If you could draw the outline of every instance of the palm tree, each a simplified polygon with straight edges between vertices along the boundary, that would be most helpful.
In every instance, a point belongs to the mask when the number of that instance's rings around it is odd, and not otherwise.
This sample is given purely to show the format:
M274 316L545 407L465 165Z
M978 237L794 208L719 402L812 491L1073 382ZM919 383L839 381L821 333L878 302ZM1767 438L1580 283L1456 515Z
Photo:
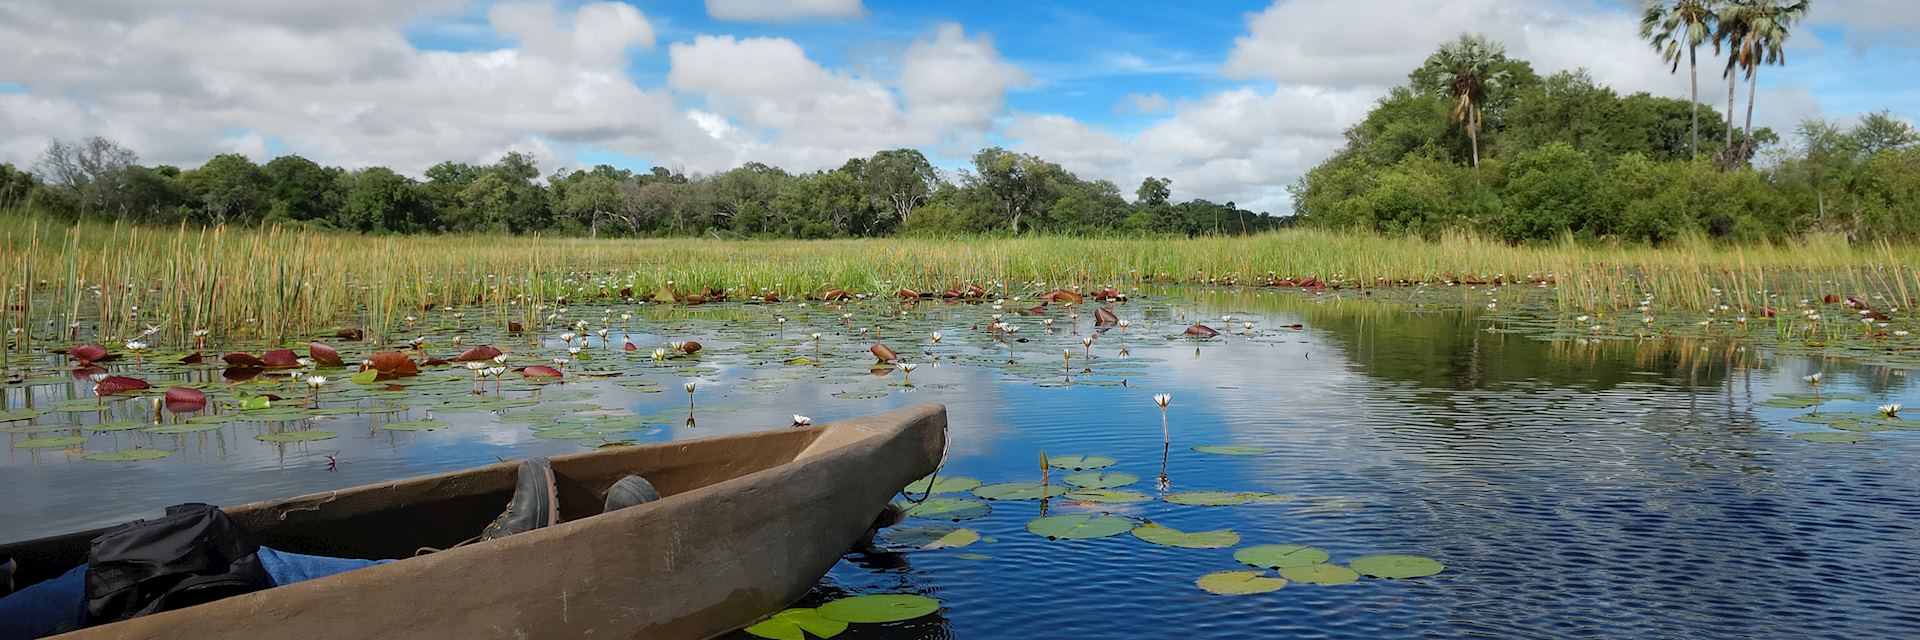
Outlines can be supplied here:
M1494 68L1505 60L1503 44L1463 33L1458 40L1444 44L1426 60L1423 70L1431 74L1435 84L1442 93L1457 100L1452 115L1454 122L1464 124L1472 145L1473 167L1479 169L1478 136L1482 123L1482 110L1490 92L1507 79L1507 71Z
M1692 111L1691 134L1691 153L1698 157L1700 104L1697 70L1697 49L1713 39L1713 29L1718 20L1717 7L1719 0L1649 0L1644 7L1640 33L1662 57L1663 61L1672 62L1671 73L1676 73L1684 55L1690 70Z
M1730 47L1726 74L1730 81L1729 115L1732 109L1733 83L1736 71L1744 70L1749 83L1749 98L1744 129L1749 140L1752 136L1752 117L1757 89L1757 69L1764 64L1785 64L1784 45L1794 24L1804 17L1810 6L1810 0L1731 0L1720 12L1718 37ZM1731 117L1729 117L1729 143L1731 143Z

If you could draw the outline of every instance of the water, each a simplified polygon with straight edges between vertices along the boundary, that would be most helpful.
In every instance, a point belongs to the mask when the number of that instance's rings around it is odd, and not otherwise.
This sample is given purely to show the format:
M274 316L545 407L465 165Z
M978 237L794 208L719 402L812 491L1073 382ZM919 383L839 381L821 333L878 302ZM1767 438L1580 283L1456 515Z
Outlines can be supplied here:
M783 427L795 412L822 422L928 401L949 406L951 442L944 474L994 482L1039 480L1039 455L1107 454L1151 495L1163 452L1155 393L1171 393L1171 490L1259 491L1292 496L1285 502L1207 508L1152 502L1085 506L1052 502L1049 513L1101 510L1189 530L1233 529L1246 545L1293 542L1327 549L1335 563L1375 553L1410 553L1441 559L1447 570L1429 578L1292 586L1247 597L1210 595L1193 584L1204 573L1240 569L1232 550L1157 547L1126 535L1087 541L1048 541L1023 530L1040 503L999 500L989 516L959 523L990 539L961 549L847 557L820 583L806 605L855 593L919 593L941 601L940 613L907 623L851 626L845 638L982 638L1020 635L1238 638L1259 635L1356 638L1452 637L1561 638L1903 637L1920 634L1920 464L1913 459L1920 432L1896 428L1856 444L1819 444L1790 437L1832 428L1788 420L1809 410L1757 406L1778 394L1810 392L1800 376L1823 369L1823 392L1861 398L1828 402L1820 412L1872 411L1874 404L1917 399L1903 369L1786 355L1725 340L1573 341L1495 330L1476 305L1391 303L1256 291L1177 290L1118 306L1133 327L1098 339L1088 368L1079 338L1091 332L1091 310L1073 324L1058 310L1053 331L1004 309L1026 343L988 338L986 306L923 304L900 319L889 304L857 303L844 323L836 310L726 305L691 311L648 311L636 324L637 355L602 357L586 367L626 370L624 377L548 387L546 396L588 388L594 405L646 415L647 428L617 436L642 442ZM168 459L133 463L93 462L68 453L10 448L0 467L0 539L18 539L125 520L186 500L236 503L465 467L507 457L581 451L579 441L545 439L492 413L437 413L450 429L417 433L379 431L362 415L314 420L340 438L278 446L251 439L260 427L234 423L207 434L154 438L151 446L183 450ZM934 329L945 338L907 389L898 374L869 376L863 348L877 336L914 361ZM654 344L689 338L709 342L698 371L653 364L644 355ZM1193 318L1232 332L1203 343L1173 336ZM146 442L138 432L93 434L87 452ZM1275 452L1253 457L1206 455L1191 446L1249 444ZM685 379L698 381L698 427L683 425ZM780 363L816 352L807 334L818 331L822 367ZM664 392L631 392L635 380L653 380Z

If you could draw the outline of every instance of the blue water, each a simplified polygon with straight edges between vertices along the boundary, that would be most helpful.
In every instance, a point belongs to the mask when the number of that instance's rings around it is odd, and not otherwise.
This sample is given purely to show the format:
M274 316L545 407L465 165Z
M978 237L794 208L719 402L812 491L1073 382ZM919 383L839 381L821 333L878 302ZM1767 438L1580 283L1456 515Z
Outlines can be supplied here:
M987 307L922 305L895 319L889 305L860 306L853 321L787 308L791 323L777 332L758 308L726 316L660 318L636 343L717 334L697 373L702 404L727 407L690 428L664 420L635 440L687 438L784 426L795 412L825 421L929 401L949 406L950 448L943 474L991 482L1039 480L1039 453L1111 455L1150 495L1162 461L1160 413L1150 396L1170 392L1171 490L1261 491L1293 496L1286 502L1210 508L1151 502L1100 505L1048 504L1049 514L1091 510L1144 518L1184 530L1233 529L1246 545L1293 542L1327 549L1335 563L1377 552L1425 555L1447 564L1435 577L1324 586L1295 583L1271 593L1232 597L1205 593L1193 581L1209 572L1240 569L1231 549L1161 548L1126 535L1086 541L1050 541L1024 531L1039 502L996 501L987 517L955 523L990 539L959 549L847 556L803 604L864 593L919 593L939 600L940 613L905 623L851 626L844 638L1150 637L1853 638L1920 637L1920 431L1886 430L1854 444L1820 444L1790 436L1830 428L1787 420L1810 411L1755 406L1778 394L1810 391L1800 376L1824 370L1826 393L1861 393L1820 411L1868 411L1884 401L1920 403L1903 369L1790 356L1725 340L1578 343L1490 331L1477 310L1255 292L1178 291L1118 307L1134 326L1099 338L1090 366L1080 354L1092 314L1046 332L1034 318L1018 318L1025 344L987 337ZM505 457L580 451L579 442L533 438L529 429L483 413L438 415L456 427L404 435L370 428L364 418L331 418L338 440L279 446L253 441L246 425L154 445L182 447L174 457L139 463L97 463L62 452L11 449L0 467L0 539L18 539L137 517L184 499L234 503L465 467ZM664 393L634 393L605 381L566 384L595 391L594 405L646 414L684 408L683 373L639 368L625 378L657 379ZM856 373L866 345L877 336L914 360L932 329L946 337L906 388L897 372L883 378ZM777 361L811 349L809 331L825 333L819 353L834 366L795 376ZM1175 336L1197 317L1233 331L1203 343ZM1206 455L1190 446L1247 444L1275 450L1256 457ZM742 383L774 375L794 378L781 389L747 391ZM1075 354L1056 379L1039 371L1065 348ZM86 447L94 451L140 435L99 434ZM729 348L753 343L768 350L730 354Z

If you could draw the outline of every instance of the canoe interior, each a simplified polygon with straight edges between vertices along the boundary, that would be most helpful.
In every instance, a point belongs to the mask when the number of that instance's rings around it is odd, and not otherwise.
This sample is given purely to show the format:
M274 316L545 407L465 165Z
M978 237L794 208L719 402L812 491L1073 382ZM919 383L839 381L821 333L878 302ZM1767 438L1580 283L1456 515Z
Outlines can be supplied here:
M226 511L255 534L260 544L295 553L374 559L411 557L421 547L447 548L474 536L501 513L514 491L518 461L235 507ZM824 427L815 426L688 441L629 447L552 458L564 522L599 515L607 488L628 474L639 474L652 482L664 498L791 462L819 438ZM0 552L18 559L17 586L23 587L55 576L85 561L88 545L106 527L0 546ZM282 515L301 511L298 526L281 525ZM130 519L159 516L155 514L130 514Z

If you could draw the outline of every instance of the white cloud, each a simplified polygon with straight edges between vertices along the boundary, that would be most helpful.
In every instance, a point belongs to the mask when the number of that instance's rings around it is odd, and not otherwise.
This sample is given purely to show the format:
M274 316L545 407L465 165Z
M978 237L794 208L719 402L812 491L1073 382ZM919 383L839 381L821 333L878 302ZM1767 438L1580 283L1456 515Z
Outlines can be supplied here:
M706 0L706 7L709 15L716 20L759 22L775 22L808 19L848 19L861 17L866 13L861 0Z
M984 129L1000 109L1010 88L1027 84L1032 79L1016 66L1002 62L991 40L984 35L969 39L959 24L945 23L934 27L932 39L915 42L905 53L899 84L900 93L917 121L932 126Z
M1131 93L1123 97L1120 104L1115 107L1115 112L1125 114L1157 114L1167 111L1170 107L1171 103L1165 96L1159 93L1144 94L1136 93Z

